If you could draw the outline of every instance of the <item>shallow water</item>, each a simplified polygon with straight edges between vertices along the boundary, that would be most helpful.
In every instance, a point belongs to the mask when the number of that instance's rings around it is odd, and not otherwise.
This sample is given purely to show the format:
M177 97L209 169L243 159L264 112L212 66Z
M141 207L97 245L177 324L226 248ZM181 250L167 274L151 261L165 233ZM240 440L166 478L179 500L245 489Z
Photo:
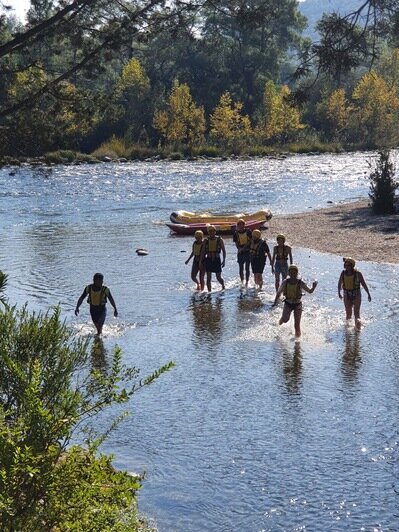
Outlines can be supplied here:
M374 301L362 305L364 328L359 333L345 324L342 303L336 298L336 286L343 259L303 249L293 251L305 281L320 280L315 294L304 297L303 338L295 343L292 323L279 328L277 323L282 308L272 309L273 279L267 266L265 292L240 291L232 240L226 236L227 262L224 274L228 289L201 296L195 293L185 263L193 238L171 236L164 224L172 210L252 211L269 206L273 213L290 213L367 196L368 155L353 154L215 163L159 163L66 167L44 169L0 170L0 268L10 274L8 297L19 305L29 300L29 308L42 311L60 302L64 318L82 336L94 332L84 305L78 319L72 314L78 297L94 271L103 271L119 307L120 318L107 318L102 350L93 350L93 364L106 364L114 344L121 345L126 362L141 368L144 376L170 359L175 361L176 367L138 395L131 404L131 416L110 436L103 449L115 453L115 464L130 471L147 471L147 477L140 495L140 510L153 517L160 531L363 530L399 530L398 490L398 392L399 386L397 265L359 264L371 290ZM133 251L140 246L149 249L149 256L139 257ZM110 412L100 420L105 425L116 412Z

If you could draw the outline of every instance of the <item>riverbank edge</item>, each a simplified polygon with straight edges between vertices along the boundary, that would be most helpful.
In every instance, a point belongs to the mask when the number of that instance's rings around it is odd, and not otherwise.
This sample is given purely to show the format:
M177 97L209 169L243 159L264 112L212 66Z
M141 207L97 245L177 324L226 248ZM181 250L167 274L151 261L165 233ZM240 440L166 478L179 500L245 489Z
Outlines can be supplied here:
M365 198L353 202L337 203L332 206L300 213L273 216L268 225L267 239L270 246L270 241L275 241L277 234L281 233L286 236L287 244L293 246L293 254L295 263L295 247L310 249L318 252L341 256L350 256L359 261L366 261L382 263L399 264L399 214L387 215L373 215L369 200Z
M89 154L71 150L60 150L46 153L40 156L32 157L23 156L19 157L4 155L0 157L0 167L25 166L51 166L59 164L68 165L111 163L174 161L205 161L248 160L266 158L277 158L282 159L296 155L306 155L313 156L325 153L342 153L347 151L337 144L324 144L318 143L317 145L311 144L289 145L285 147L260 147L252 149L245 149L238 153L232 153L212 146L200 148L193 151L174 151L170 149L159 149L142 146L131 150L130 156L118 156L111 150L99 149ZM359 151L355 148L349 151Z

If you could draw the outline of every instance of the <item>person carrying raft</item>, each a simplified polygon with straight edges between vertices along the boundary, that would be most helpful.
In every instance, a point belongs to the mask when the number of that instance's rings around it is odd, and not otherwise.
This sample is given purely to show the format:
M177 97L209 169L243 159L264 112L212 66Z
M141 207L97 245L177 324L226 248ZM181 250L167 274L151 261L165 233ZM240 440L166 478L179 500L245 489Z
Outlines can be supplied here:
M185 262L186 266L192 258L193 260L191 272L191 278L196 285L196 290L204 290L205 284L205 268L203 264L200 265L200 260L202 247L204 242L203 239L204 234L201 230L197 230L194 235L195 239L192 245L192 251L189 257ZM199 277L197 278L198 273Z
M266 262L266 257L268 257L271 265L272 263L269 246L264 239L262 239L261 231L258 229L252 230L252 238L249 251L250 253L250 259L252 270L254 276L255 286L261 290L263 286L263 273Z
M236 229L233 236L233 241L236 245L237 251L237 261L239 265L239 274L241 282L242 287L244 284L244 268L245 270L245 286L248 287L248 284L250 276L250 253L249 249L251 243L252 235L251 231L245 228L245 220L240 218L237 222Z
M309 293L313 293L317 285L317 281L314 281L311 288L306 285L298 276L298 267L292 263L288 268L288 277L282 282L277 291L273 305L273 307L276 305L281 294L284 294L285 300L282 315L279 321L279 325L281 325L288 322L293 311L294 315L294 321L295 335L298 339L301 335L301 329L302 303L301 299L304 291Z
M286 238L284 234L278 234L276 238L277 242L277 246L274 246L272 260L272 271L275 275L275 288L277 293L280 285L280 281L284 280L288 274L288 258L291 266L293 262L292 255L292 251L291 247L285 244Z
M225 284L221 275L222 269L225 265L226 253L224 242L222 238L216 235L216 229L213 225L209 225L207 229L208 233L208 237L204 239L204 241L201 252L200 261L200 267L204 265L206 273L206 281L208 292L211 292L212 273L215 273L218 281L221 285L223 290L225 288ZM223 254L223 259L221 260L220 254Z
M355 325L358 330L361 326L360 314L361 300L361 288L362 286L368 295L368 301L371 302L371 296L367 285L361 272L355 268L356 262L352 257L343 258L344 265L344 269L341 273L338 282L338 297L342 300L342 295L341 290L343 290L343 299L346 312L346 320L352 320L352 310L354 313Z

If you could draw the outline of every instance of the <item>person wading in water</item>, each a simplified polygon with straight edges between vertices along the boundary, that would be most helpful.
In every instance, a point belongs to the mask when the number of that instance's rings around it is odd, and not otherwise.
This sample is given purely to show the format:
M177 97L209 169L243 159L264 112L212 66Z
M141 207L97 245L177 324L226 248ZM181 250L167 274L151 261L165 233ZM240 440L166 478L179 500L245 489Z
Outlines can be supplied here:
M291 265L293 263L292 252L291 247L285 244L286 238L284 234L279 234L276 238L277 242L277 246L274 246L272 260L272 271L274 271L275 277L275 288L277 293L280 285L280 281L284 280L288 274L288 258Z
M304 291L309 293L313 293L317 285L317 281L314 281L311 288L306 285L298 276L298 267L293 264L288 267L288 276L279 287L275 297L274 306L276 305L281 294L285 295L284 305L282 315L279 321L279 325L281 325L288 322L293 311L294 315L294 325L296 338L301 337L301 319L303 307L301 299Z
M215 273L218 281L221 285L223 290L225 288L225 284L221 275L222 269L225 264L226 252L224 242L221 237L216 235L216 229L212 224L207 228L209 236L204 241L201 252L200 263L200 268L204 263L206 272L206 280L208 292L211 292L211 287L212 273ZM222 252L223 260L220 256Z
M85 298L87 297L87 301L90 306L90 314L93 322L97 330L97 335L101 335L106 316L106 304L107 298L114 309L114 316L117 317L118 315L117 307L109 289L103 285L103 280L104 276L100 273L95 273L93 277L93 284L86 286L76 305L75 312L76 317L79 313L79 308Z
M367 285L361 272L355 268L356 262L353 258L349 257L343 258L344 264L344 269L341 273L338 282L338 297L342 300L342 295L341 291L343 290L343 299L346 312L346 320L352 320L352 310L354 314L356 328L361 328L360 312L361 302L361 287L363 287L368 296L368 301L371 302L371 296Z

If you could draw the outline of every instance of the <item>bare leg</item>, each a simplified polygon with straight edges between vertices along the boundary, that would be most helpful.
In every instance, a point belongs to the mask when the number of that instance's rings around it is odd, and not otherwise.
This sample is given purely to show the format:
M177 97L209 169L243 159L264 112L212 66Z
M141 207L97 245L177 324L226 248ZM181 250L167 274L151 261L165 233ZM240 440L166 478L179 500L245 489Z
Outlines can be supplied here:
M261 273L255 273L254 275L255 279L255 283L259 288L261 290L263 286L263 277Z
M199 290L200 288L200 283L195 275L192 275L191 277L193 281L196 285L196 289Z
M199 272L200 284L200 288L203 292L205 285L205 271L202 267Z
M218 281L221 285L223 290L225 289L225 286L224 281L222 277L220 272L217 272L216 275L216 277Z
M294 321L295 335L298 339L301 335L301 325L302 307L301 305L294 309Z
M206 272L207 284L208 293L209 292L211 292L211 284L212 276L212 272Z
M346 314L346 319L349 320L352 318L352 313L353 303L352 299L345 295L344 296L344 303Z
M354 314L355 320L355 324L357 328L361 328L360 312L361 302L361 295L359 294L355 299L353 302Z
M248 287L249 280L250 276L250 263L249 261L245 263L245 271L246 287Z
M245 264L241 263L239 265L239 274L242 285L244 282L244 265Z
M200 290L200 283L197 277L197 276L199 269L198 265L194 263L193 264L193 265L191 273L191 278L196 285L196 289L199 290Z
M281 325L288 322L289 321L292 310L291 307L289 307L285 302L283 309L282 315L279 321L279 325Z

